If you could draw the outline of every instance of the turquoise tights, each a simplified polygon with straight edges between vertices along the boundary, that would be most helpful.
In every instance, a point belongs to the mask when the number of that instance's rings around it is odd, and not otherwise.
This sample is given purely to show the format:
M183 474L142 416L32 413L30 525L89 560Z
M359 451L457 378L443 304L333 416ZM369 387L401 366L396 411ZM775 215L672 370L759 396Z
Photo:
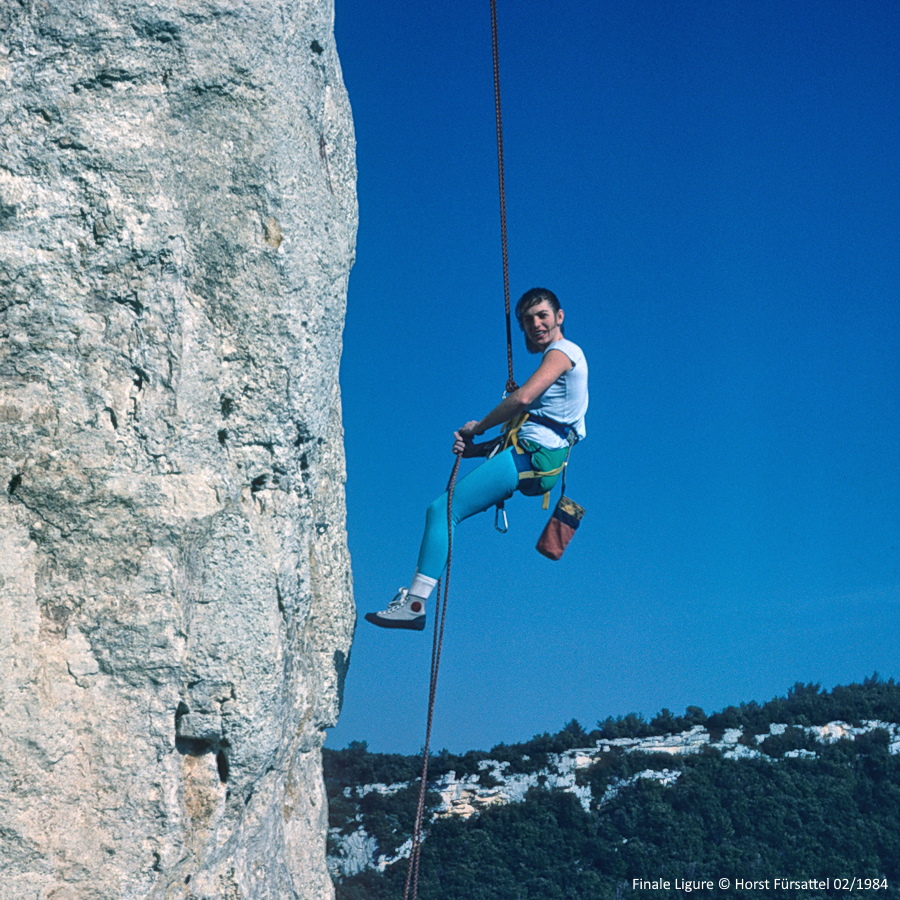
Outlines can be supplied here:
M518 459L528 468L528 454L520 456L511 448L485 461L456 484L454 491L452 522L454 528L458 523L511 497L518 484ZM425 530L419 553L417 571L421 574L436 579L441 578L448 555L447 493L446 492L430 504L427 510Z

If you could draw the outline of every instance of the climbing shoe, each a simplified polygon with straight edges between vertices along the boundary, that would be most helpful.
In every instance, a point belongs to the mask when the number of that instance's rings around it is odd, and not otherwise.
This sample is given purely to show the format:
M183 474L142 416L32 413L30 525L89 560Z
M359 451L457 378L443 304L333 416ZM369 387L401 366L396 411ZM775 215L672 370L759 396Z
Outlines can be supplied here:
M365 614L365 619L378 626L386 628L398 628L412 630L421 630L425 629L426 617L424 610L424 603L421 598L409 595L407 588L401 588L384 611Z

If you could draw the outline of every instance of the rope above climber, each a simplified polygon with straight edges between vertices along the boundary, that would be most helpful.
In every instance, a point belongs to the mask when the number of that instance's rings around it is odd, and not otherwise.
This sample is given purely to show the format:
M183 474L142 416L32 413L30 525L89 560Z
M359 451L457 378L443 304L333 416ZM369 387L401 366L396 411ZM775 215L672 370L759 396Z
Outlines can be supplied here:
M464 457L487 456L486 460L455 484L450 515L451 527L476 514L503 504L517 490L526 495L542 495L551 490L563 471L572 445L585 436L585 415L588 404L588 366L581 348L563 335L564 312L555 294L547 289L535 288L525 293L518 302L515 313L529 353L541 354L541 363L524 384L514 390L480 420L470 420L454 432L453 452ZM381 627L423 631L426 621L426 605L447 563L449 541L453 537L448 531L448 495L447 491L429 505L416 569L409 587L401 588L385 610L365 614L366 620ZM472 439L499 425L506 426L499 438L477 445Z

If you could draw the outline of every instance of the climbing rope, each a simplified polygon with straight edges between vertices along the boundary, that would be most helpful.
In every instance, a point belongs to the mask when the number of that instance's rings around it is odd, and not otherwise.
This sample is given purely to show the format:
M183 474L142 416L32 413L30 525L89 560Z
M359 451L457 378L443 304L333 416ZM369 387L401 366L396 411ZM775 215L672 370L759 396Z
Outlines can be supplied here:
M403 896L403 900L417 900L423 823L425 807L433 717L446 618L452 562L453 537L452 506L456 479L462 456L457 455L447 486L447 509L448 553L445 577L437 585L427 719L418 802ZM498 35L496 0L490 0L491 16L493 71L496 123L502 262L506 327L508 375L505 392L510 393L517 389L513 371L512 339L505 182Z
M510 292L509 277L508 242L506 208L505 175L503 145L503 135L498 32L496 0L491 0L492 53L497 146L498 176L502 262L506 327L508 377L505 392L510 393L518 388L514 378L513 365Z
M426 797L432 727L438 678L444 633L451 572L453 541L452 505L456 479L462 456L457 455L448 483L447 494L448 557L445 577L437 587L427 721L419 795L411 848L403 896L403 900L416 900L418 893L419 870L422 830Z

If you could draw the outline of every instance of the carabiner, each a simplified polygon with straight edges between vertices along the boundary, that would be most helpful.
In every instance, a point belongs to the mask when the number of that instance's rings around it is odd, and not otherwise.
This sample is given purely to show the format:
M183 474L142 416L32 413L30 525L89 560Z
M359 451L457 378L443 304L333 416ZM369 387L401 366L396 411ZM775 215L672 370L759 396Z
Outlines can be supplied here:
M494 526L497 531L504 534L508 532L508 520L503 502L496 505ZM500 523L502 517L502 528Z

